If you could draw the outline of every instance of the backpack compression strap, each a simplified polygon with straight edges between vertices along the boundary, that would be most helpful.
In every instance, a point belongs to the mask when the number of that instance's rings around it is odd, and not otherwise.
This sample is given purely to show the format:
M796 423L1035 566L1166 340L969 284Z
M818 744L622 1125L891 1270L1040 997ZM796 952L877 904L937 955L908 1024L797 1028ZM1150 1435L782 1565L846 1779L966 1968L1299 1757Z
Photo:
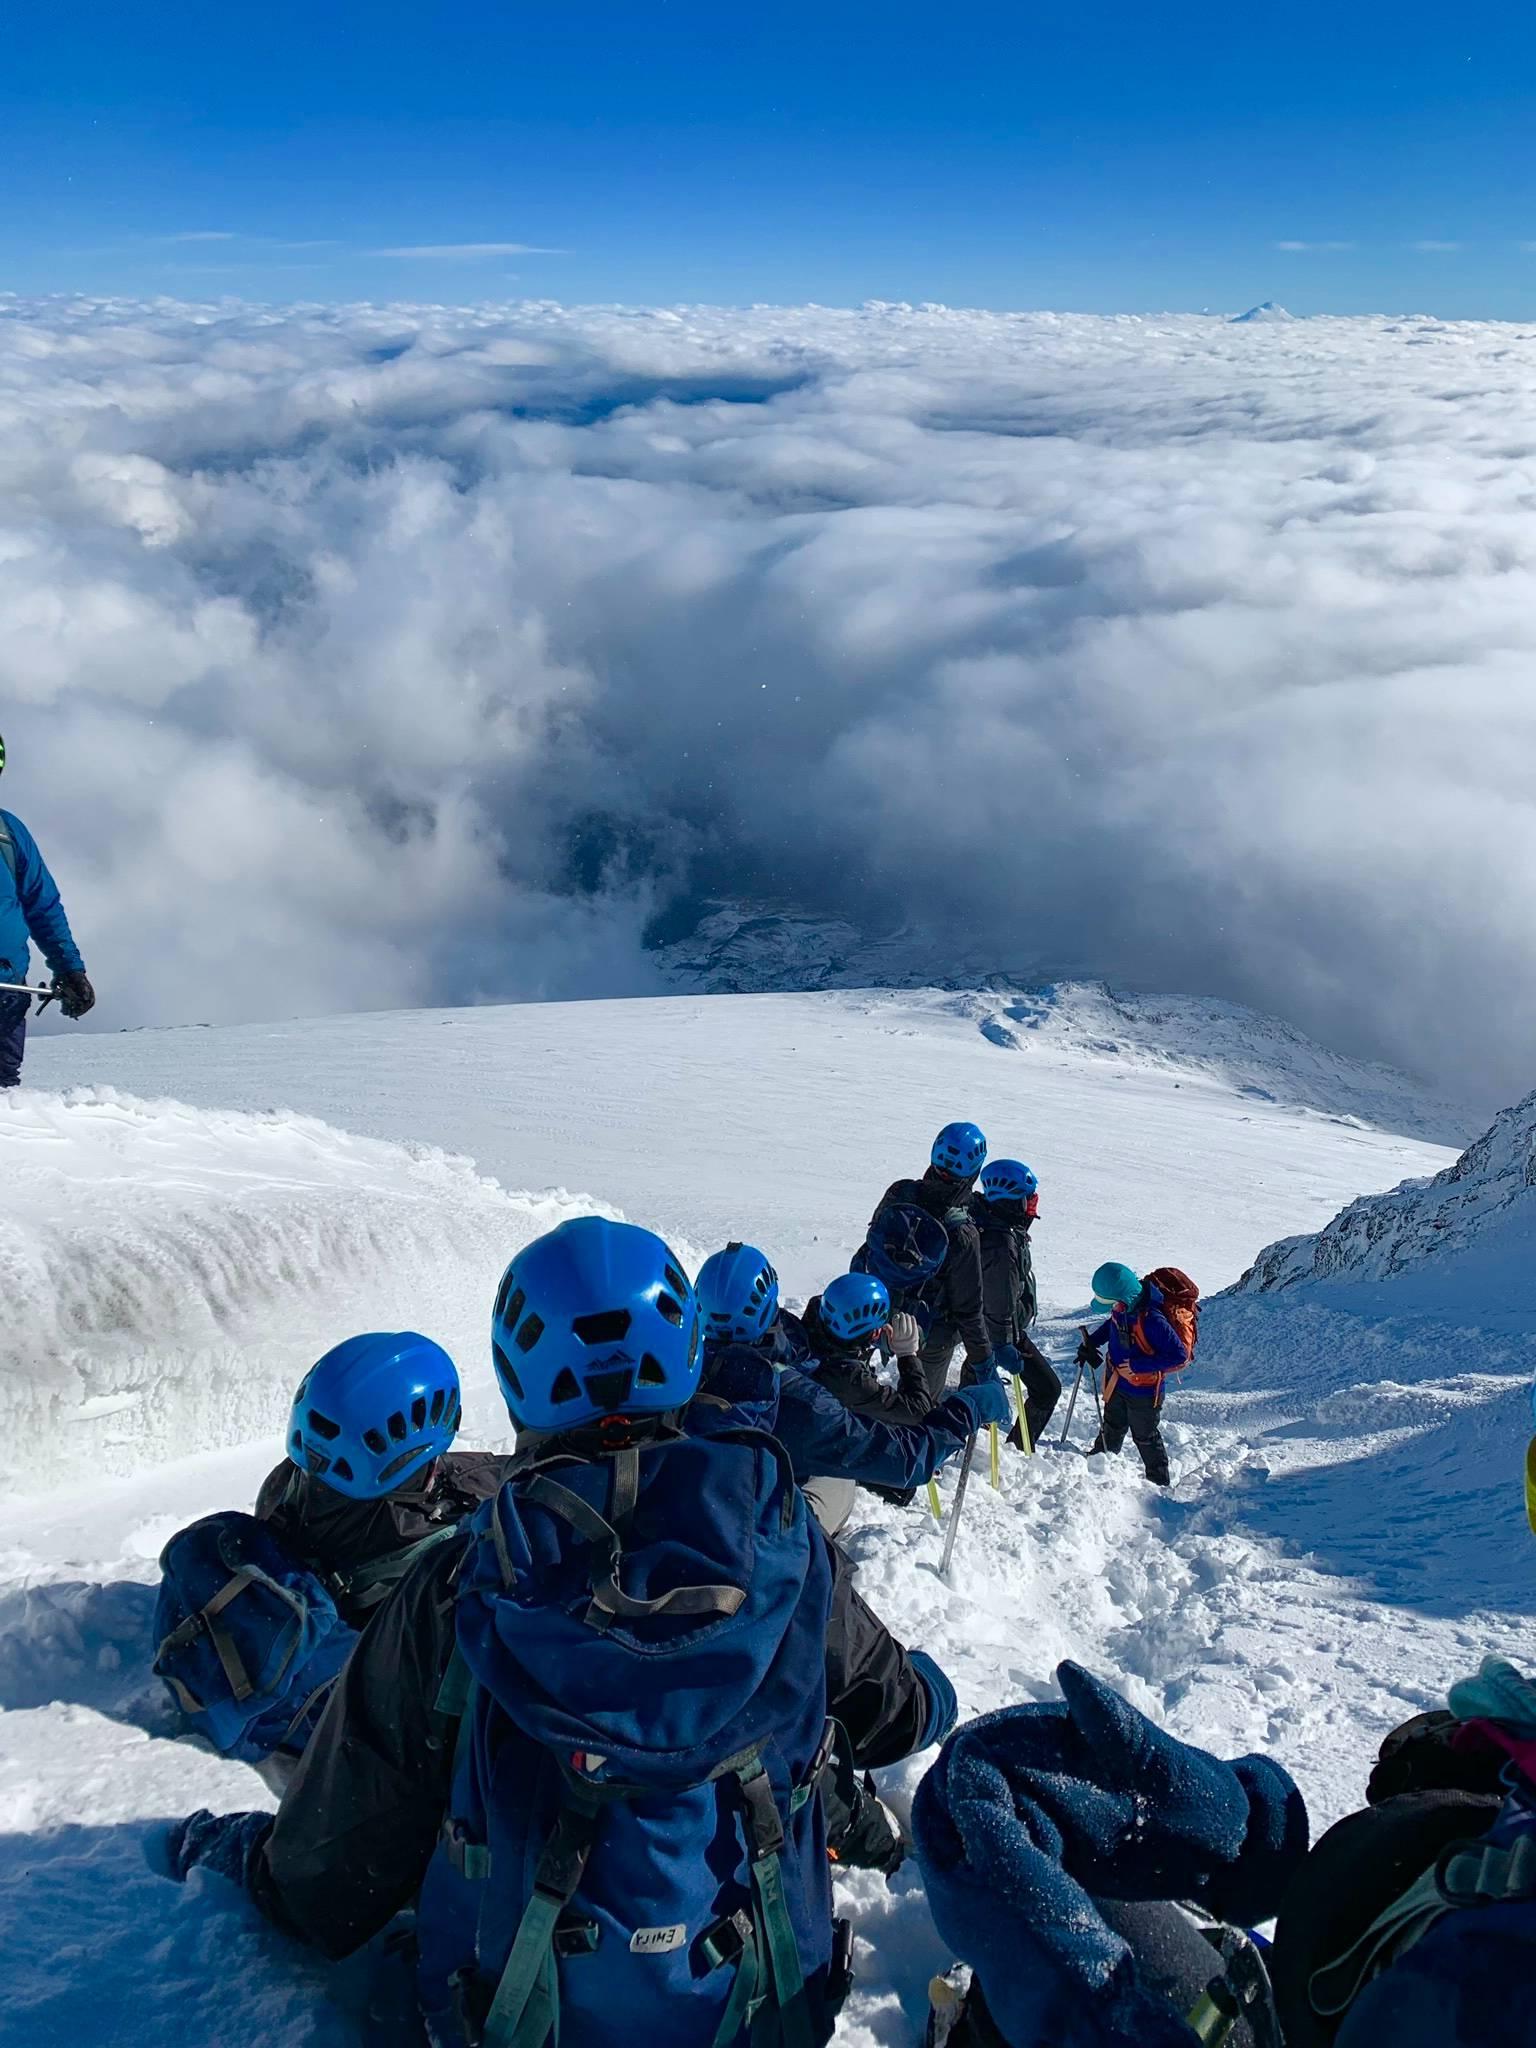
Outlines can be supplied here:
M607 1629L616 1619L716 1614L728 1617L737 1613L746 1599L746 1589L721 1583L675 1588L650 1600L627 1595L620 1582L623 1551L620 1529L628 1526L638 1494L638 1450L629 1446L613 1454L613 1479L610 1508L618 1529L583 1498L545 1473L534 1473L517 1489L523 1498L545 1508L586 1539L594 1554L590 1583L593 1597L585 1618L592 1628ZM504 1578L510 1583L509 1564L500 1532L499 1517L493 1507L492 1524Z
M257 1584L264 1587L293 1609L298 1624L268 1690L278 1690L296 1654L308 1610L303 1599L254 1566L242 1566L199 1611L189 1616L159 1644L153 1669L169 1683L184 1711L196 1714L206 1707L175 1674L160 1669L166 1658L189 1646L200 1634L207 1634L237 1703L248 1701L257 1690L234 1641L218 1618L240 1593Z

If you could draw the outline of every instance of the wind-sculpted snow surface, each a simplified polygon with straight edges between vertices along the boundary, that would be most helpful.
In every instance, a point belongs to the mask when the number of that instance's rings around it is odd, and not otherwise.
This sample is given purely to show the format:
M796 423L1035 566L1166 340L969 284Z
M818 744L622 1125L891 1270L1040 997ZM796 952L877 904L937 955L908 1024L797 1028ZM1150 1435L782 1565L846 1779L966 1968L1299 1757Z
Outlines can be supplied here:
M305 1365L357 1328L421 1327L454 1350L469 1387L468 1423L503 1435L506 1420L490 1384L484 1317L498 1274L515 1247L574 1211L568 1199L510 1196L458 1156L348 1136L308 1117L195 1110L173 1101L145 1102L104 1087L59 1096L29 1091L0 1097L0 1432L8 1484L30 1490L262 1438L277 1452L285 1410Z
M1520 327L1396 319L1277 322L964 313L938 308L248 307L0 299L0 679L14 796L55 860L111 1023L233 1019L414 1003L642 992L660 979L648 947L699 894L784 901L856 936L906 927L984 971L1107 977L1127 987L1196 989L1276 1013L1332 1044L1488 1089L1487 1111L1523 1084L1536 991L1536 733L1528 681L1536 651L1536 335Z

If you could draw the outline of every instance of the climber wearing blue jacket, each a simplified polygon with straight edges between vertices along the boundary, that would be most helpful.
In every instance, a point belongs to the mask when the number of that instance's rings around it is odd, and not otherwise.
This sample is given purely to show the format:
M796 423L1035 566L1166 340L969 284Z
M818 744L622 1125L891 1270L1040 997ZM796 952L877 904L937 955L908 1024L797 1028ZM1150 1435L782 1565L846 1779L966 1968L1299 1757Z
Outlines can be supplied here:
M828 1533L835 1535L851 1510L857 1485L904 1489L923 1484L985 1424L1007 1422L1010 1412L1002 1380L990 1364L975 1384L953 1392L925 1410L918 1421L901 1405L861 1410L816 1377L819 1367L798 1321L781 1316L777 1278L763 1252L735 1242L706 1260L697 1280L706 1336L699 1400L727 1405L779 1439L789 1454L794 1474ZM874 1290L881 1285L862 1276L847 1276Z
M96 1000L54 881L30 832L14 814L0 809L0 982L20 983L27 979L30 945L36 944L51 970L63 1013L72 1019L84 1016ZM30 999L24 995L0 992L0 1089L19 1085ZM0 738L0 775L5 768L4 742Z
M1139 1451L1147 1478L1158 1486L1170 1484L1169 1456L1159 1427L1167 1379L1189 1366L1198 1332L1198 1290L1178 1268L1159 1268L1142 1280L1130 1266L1108 1261L1096 1270L1092 1282L1095 1305L1111 1310L1108 1320L1085 1336L1076 1356L1079 1365L1097 1366L1107 1349L1102 1428L1089 1454L1120 1453L1128 1430Z

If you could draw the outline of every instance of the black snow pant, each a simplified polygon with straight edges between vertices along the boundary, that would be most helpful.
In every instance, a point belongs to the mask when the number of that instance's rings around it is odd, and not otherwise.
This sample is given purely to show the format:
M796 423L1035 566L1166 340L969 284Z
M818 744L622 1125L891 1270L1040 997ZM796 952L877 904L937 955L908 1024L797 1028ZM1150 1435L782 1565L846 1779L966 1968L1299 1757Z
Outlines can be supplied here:
M24 996L0 995L0 1089L19 1085L24 1052L29 999Z
M1032 1446L1038 1445L1063 1391L1061 1380L1045 1356L1028 1336L1024 1334L1015 1344L1020 1357L1020 1375L1025 1391L1025 1416ZM1007 1436L1009 1443L1022 1450L1023 1444L1017 1421Z
M1105 1451L1115 1454L1120 1452L1128 1430L1139 1451L1147 1477L1155 1484L1167 1486L1171 1481L1167 1449L1160 1430L1160 1416L1163 1403L1161 1391L1155 1399L1131 1398L1118 1386L1104 1405L1102 1432L1091 1447L1089 1456Z

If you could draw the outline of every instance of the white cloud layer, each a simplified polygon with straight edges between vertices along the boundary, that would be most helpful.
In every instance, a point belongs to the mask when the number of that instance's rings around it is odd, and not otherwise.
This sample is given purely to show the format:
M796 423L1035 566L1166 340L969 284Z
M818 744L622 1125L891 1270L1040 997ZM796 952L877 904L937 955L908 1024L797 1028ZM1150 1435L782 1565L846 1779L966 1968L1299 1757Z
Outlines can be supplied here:
M3 798L35 827L58 871L112 1023L646 988L645 920L678 887L778 894L870 927L900 919L981 938L1000 964L1087 967L1125 984L1231 995L1279 1012L1348 1050L1374 1050L1489 1096L1531 1085L1536 938L1536 333L1414 319L1229 327L1219 320L1012 316L874 307L860 312L243 308L0 301L0 725L11 751Z

